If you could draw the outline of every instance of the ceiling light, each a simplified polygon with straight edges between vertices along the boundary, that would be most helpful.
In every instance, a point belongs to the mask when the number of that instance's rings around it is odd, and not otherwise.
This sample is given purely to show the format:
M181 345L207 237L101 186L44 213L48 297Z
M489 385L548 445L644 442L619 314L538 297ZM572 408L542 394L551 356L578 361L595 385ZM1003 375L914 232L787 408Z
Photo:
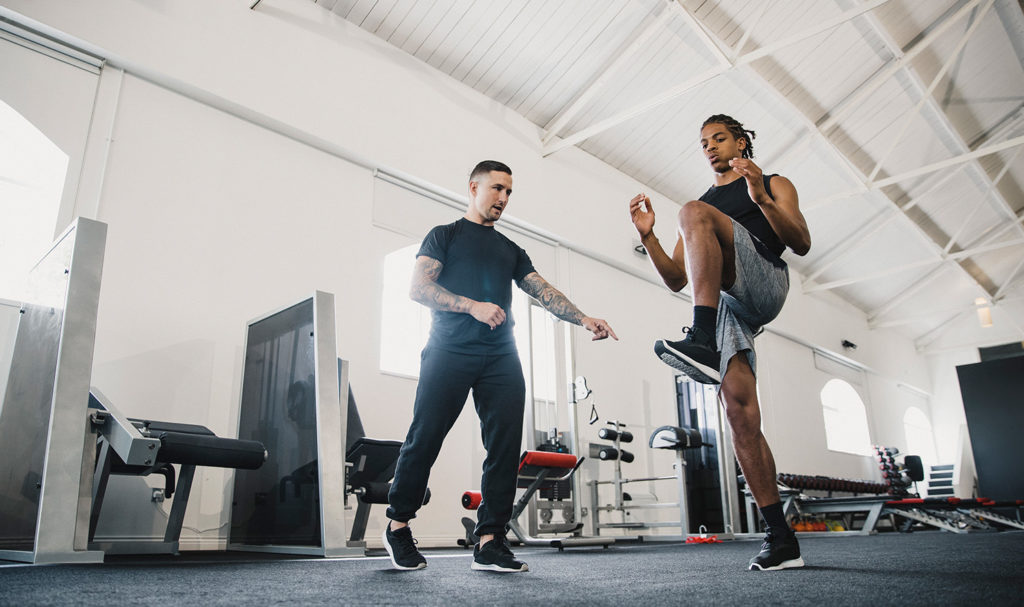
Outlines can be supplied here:
M982 297L978 297L974 302L977 308L978 319L982 328L987 328L992 326L991 311L987 304L987 300Z

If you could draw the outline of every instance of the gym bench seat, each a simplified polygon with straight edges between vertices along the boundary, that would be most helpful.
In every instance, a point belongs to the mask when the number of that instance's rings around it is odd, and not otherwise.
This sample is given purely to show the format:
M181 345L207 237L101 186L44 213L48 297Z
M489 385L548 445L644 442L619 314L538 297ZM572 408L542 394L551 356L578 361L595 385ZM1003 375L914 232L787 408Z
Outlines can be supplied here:
M267 452L263 444L257 441L221 438L204 426L128 418L119 413L109 400L94 388L90 391L89 402L91 426L96 435L97 458L94 475L88 539L91 547L107 554L177 554L180 534L196 466L205 466L235 469L259 469L267 459ZM164 498L173 500L163 541L127 540L96 542L95 535L110 475L147 476L153 472L165 476ZM180 468L176 483L173 464L178 464Z

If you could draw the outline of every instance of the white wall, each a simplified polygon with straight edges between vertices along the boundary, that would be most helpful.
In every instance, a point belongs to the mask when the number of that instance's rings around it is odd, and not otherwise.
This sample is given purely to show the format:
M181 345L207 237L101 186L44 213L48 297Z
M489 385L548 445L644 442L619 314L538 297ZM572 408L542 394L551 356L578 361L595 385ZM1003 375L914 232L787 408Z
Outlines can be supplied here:
M481 158L507 161L516 173L509 215L650 276L649 263L635 255L625 202L639 190L650 192L659 214L658 232L664 242L673 238L674 203L573 147L543 159L536 126L305 0L266 0L253 12L246 1L214 2L187 0L156 5L128 0L100 0L88 3L14 0L6 6L99 49L129 68L120 92L97 218L110 224L93 381L132 415L206 424L218 434L233 436L237 415L244 321L320 289L336 293L339 354L352 362L351 375L368 435L401 440L409 423L415 381L377 372L381 270L384 254L417 241L439 215L454 220L459 213L424 199L422 213L392 215L376 203L379 183L364 162L350 163L323 149L351 149L372 165L392 168L461 194L468 171ZM820 405L813 386L801 380L814 346L837 351L843 338L860 345L848 358L871 368L869 414L874 434L896 443L902 427L893 425L898 412L889 408L897 381L928 389L932 374L948 376L946 368L929 368L908 341L894 334L868 330L863 314L835 298L802 296L796 276L788 305L760 345L766 432L784 472L867 477L870 460L825 451ZM676 421L672 374L650 354L654 338L675 335L689 320L688 304L662 288L574 252L552 267L537 266L589 314L607 318L623 340L593 344L578 328L575 334L576 372L590 377L602 418L620 417L648 428ZM472 411L460 418L432 476L433 501L417 521L417 535L426 543L450 544L460 535L458 495L476 486L482 452ZM208 468L199 475L185 522L214 544L223 539L229 474ZM171 80L197 96L214 95L244 115L305 132L325 142L318 150L134 76ZM636 468L669 473L667 454L647 454L638 444ZM366 534L379 533L380 512ZM184 538L203 546L196 534Z

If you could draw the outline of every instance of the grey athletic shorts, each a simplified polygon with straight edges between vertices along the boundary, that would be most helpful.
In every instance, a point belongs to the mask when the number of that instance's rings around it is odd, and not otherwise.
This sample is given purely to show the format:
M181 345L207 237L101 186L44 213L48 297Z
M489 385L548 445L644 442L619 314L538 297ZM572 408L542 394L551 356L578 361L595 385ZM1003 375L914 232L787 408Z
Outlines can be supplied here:
M756 376L756 356L753 343L754 336L760 332L763 326L774 319L780 312L786 299L790 283L787 265L777 266L759 253L753 237L743 226L733 220L736 274L735 282L729 290L722 292L717 317L717 339L721 352L720 374L724 379L728 363L737 353L745 352L749 363Z

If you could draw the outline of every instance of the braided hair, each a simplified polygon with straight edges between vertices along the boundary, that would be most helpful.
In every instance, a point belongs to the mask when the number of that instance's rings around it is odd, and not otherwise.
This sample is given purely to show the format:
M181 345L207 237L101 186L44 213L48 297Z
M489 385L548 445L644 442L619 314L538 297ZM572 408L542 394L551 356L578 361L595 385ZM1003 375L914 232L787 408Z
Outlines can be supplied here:
M734 138L738 140L742 138L746 140L746 146L741 152L743 158L754 158L752 140L757 136L753 130L748 130L739 122L730 116L723 114L715 114L706 119L702 125L702 129L710 124L723 124Z

